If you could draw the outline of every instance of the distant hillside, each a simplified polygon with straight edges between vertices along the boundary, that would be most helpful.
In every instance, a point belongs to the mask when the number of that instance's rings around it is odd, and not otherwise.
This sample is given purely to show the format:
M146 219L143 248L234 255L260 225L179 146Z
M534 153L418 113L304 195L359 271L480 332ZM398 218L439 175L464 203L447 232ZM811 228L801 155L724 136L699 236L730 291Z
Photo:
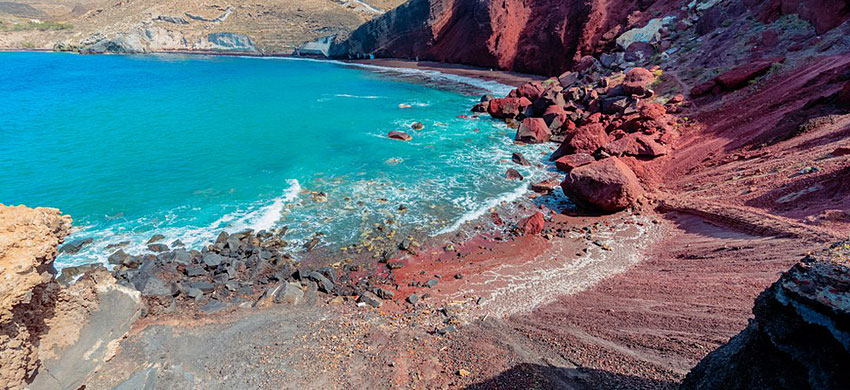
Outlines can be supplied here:
M348 33L367 21L400 4L403 0L275 0L262 2L239 0L223 2L208 0L58 0L36 1L25 0L18 2L0 2L0 48L33 48L90 51L140 52L157 51L234 51L270 54L289 53L301 43L331 34Z

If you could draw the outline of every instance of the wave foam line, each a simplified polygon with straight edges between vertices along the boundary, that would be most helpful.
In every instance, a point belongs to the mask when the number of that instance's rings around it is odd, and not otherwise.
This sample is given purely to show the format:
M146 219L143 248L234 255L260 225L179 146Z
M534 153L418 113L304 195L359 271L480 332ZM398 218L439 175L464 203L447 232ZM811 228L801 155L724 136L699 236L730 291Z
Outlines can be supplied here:
M474 220L480 217L493 208L504 202L513 202L528 192L527 187L523 185L518 187L512 191L495 198L490 199L481 206L464 214L451 225L436 232L431 234L431 237L452 232L456 230L466 223Z
M255 231L268 230L277 223L281 216L281 212L287 203L295 199L301 191L300 183L295 179L289 179L286 183L290 186L284 191L282 196L275 198L272 204L263 207L246 215L238 220L234 227L241 229L249 228Z
M344 66L365 68L389 72L404 73L418 75L422 75L434 78L441 78L456 83L463 84L481 89L498 96L506 96L514 87L494 81L456 75L433 70L395 67L346 62L337 60L329 60L305 58L287 57L265 57L243 56L236 56L247 58L258 58L272 60L282 60L309 61L338 64Z

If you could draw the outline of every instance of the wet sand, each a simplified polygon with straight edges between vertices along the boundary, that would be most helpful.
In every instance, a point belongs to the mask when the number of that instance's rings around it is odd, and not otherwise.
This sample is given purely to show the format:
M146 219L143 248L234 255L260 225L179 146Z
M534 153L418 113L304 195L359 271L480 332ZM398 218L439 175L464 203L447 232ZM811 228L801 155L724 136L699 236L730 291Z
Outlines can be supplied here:
M427 70L437 71L449 74L497 82L515 87L527 82L537 80L545 80L547 77L536 75L490 69L456 64L450 64L428 61L417 61L409 60L380 58L382 59L360 60L349 60L344 62L374 65L379 66L401 68Z

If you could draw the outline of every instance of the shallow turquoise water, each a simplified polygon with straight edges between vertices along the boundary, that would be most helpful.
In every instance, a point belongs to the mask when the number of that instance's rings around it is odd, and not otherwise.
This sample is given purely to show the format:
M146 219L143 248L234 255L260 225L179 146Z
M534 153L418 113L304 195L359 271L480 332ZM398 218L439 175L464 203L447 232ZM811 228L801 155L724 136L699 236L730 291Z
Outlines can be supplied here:
M509 163L513 132L492 119L459 119L487 88L505 90L497 84L470 86L447 78L407 71L406 75L356 68L335 63L278 59L188 56L85 56L56 53L0 53L0 203L58 207L81 228L72 238L94 237L95 242L77 255L60 255L58 266L106 259L106 244L130 240L129 252L143 252L145 241L156 232L198 248L222 230L265 229L283 225L291 227L288 239L305 240L317 232L324 233L323 245L338 245L353 241L376 223L389 218L431 233L446 231L501 200L525 192L524 183L504 181L503 174ZM391 130L406 130L415 137L408 143L385 138ZM325 191L329 200L317 203L308 191ZM530 159L542 160L542 149L523 149ZM426 124L422 132L408 129L415 120ZM397 213L400 204L410 210Z

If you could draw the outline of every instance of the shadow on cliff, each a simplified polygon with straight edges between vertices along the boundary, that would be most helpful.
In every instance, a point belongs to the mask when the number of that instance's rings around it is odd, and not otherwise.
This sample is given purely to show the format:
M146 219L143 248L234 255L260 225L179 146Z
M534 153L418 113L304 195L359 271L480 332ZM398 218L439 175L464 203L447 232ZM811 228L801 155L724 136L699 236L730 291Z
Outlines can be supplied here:
M578 389L620 389L624 388L645 390L656 389L674 389L678 388L678 383L674 382L649 379L635 376L616 374L605 371L585 368L575 369L526 363L520 363L492 378L465 387L466 390L529 389L549 390Z

